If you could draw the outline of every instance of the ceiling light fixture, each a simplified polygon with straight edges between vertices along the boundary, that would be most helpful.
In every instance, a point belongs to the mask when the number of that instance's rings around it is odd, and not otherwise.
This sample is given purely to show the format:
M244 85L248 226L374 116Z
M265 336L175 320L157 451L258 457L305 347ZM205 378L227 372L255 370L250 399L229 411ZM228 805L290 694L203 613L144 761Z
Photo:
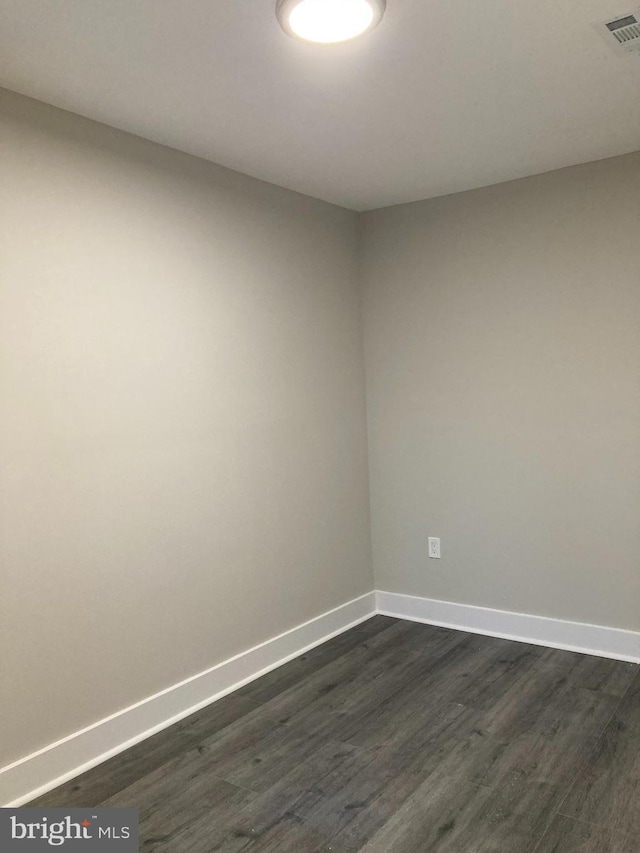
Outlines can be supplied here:
M339 43L353 39L374 28L383 17L386 6L386 0L276 0L276 13L281 26L288 35L309 42L325 44Z

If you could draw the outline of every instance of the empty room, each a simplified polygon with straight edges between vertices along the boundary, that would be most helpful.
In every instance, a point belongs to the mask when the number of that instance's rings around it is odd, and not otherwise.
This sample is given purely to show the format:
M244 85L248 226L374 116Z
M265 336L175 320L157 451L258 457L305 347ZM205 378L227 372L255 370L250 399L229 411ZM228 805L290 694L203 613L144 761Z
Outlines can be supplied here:
M423 0L0 0L0 851L10 853L51 850L164 853L639 853L640 838L640 7L611 0L463 3Z

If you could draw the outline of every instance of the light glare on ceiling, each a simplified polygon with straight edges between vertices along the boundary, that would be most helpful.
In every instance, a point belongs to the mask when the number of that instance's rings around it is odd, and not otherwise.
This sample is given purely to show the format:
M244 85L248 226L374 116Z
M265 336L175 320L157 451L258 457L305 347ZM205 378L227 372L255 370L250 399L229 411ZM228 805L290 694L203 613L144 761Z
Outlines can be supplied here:
M386 5L385 0L278 0L276 8L279 21L288 34L306 41L327 44L343 42L354 38L373 28L381 20Z

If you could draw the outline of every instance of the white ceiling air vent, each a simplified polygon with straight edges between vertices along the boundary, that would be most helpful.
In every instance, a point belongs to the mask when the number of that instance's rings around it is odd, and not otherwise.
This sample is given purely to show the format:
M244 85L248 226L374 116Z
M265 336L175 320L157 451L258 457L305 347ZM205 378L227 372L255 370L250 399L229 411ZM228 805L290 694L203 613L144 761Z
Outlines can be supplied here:
M633 52L640 53L640 9L617 16L595 26L607 41L618 53Z

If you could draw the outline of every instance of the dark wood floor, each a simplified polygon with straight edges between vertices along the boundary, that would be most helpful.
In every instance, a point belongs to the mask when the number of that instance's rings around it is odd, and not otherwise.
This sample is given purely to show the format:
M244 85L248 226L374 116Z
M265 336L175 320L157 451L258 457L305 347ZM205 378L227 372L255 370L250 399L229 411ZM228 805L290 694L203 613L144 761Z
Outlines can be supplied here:
M124 806L140 808L142 850L157 853L308 853L361 851L368 853L638 853L640 849L640 671L635 665L422 625L378 616L286 665L30 804L58 806Z

